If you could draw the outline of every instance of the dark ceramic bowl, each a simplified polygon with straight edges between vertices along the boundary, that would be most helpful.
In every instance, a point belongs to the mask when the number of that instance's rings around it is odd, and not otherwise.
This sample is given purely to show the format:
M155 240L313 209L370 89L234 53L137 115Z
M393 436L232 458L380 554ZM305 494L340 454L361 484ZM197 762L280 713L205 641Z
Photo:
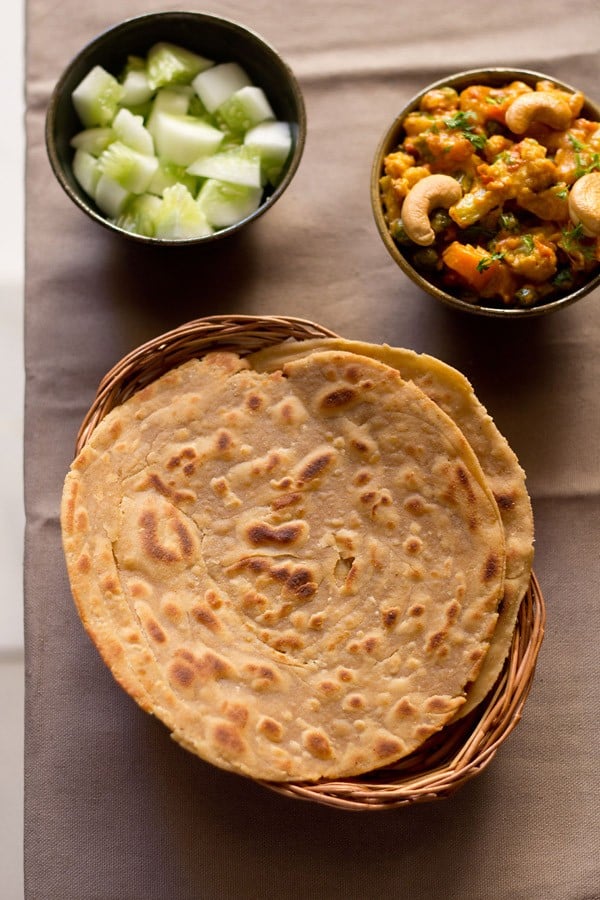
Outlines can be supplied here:
M103 32L84 47L70 63L55 86L46 115L46 146L52 168L61 186L77 206L98 223L137 242L155 245L176 245L203 244L236 232L271 208L289 186L301 160L306 136L306 113L301 91L293 72L276 51L258 35L241 24L213 15L197 12L160 12L129 19ZM172 42L217 62L236 62L243 67L254 84L264 89L277 119L291 123L292 148L280 180L274 189L267 189L263 201L256 211L240 221L206 237L180 240L146 237L120 228L109 221L75 180L71 167L74 153L69 141L82 127L71 100L72 91L95 65L100 65L116 76L121 72L129 55L145 56L152 45L160 41Z
M431 89L446 86L452 87L458 92L473 84L481 84L497 87L517 79L533 86L538 80L550 80L559 88L572 92L577 89L548 75L533 71L504 68L492 68L480 70L468 70L439 80L429 85L411 99L400 112L379 143L372 166L370 187L372 208L377 228L386 248L400 269L419 287L449 307L478 315L516 319L543 315L563 308L582 298L600 284L600 269L592 273L584 283L570 293L530 307L514 308L485 305L491 301L484 300L480 303L469 302L445 290L417 270L392 237L384 216L379 183L383 173L383 159L404 140L403 121L408 113L419 108L422 97ZM594 121L600 121L600 107L586 98L580 115Z

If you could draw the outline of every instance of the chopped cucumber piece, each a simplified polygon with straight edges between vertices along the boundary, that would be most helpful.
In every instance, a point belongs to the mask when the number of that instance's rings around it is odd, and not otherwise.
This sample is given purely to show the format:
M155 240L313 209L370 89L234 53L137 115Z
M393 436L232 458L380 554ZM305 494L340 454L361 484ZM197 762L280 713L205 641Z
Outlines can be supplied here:
M232 94L218 109L217 113L229 129L235 132L245 132L262 121L275 118L274 112L263 90L255 86L245 86Z
M121 214L115 220L116 225L126 230L150 237L155 236L156 220L162 205L159 197L146 193L129 198Z
M179 183L183 184L190 192L192 195L196 196L197 190L198 180L195 176L187 174L185 167L176 165L165 160L159 159L159 165L149 184L147 189L149 193L162 196L165 189Z
M126 74L123 81L123 92L120 101L121 105L129 108L139 106L145 104L151 99L154 92L150 85L147 73L145 69L132 68Z
M213 179L208 179L201 188L197 201L200 208L205 214L207 220L214 228L221 228L229 226L245 218L252 213L259 207L262 197L262 187L251 187L223 182Z
M71 98L84 128L72 140L74 177L107 217L128 231L169 239L201 237L246 218L258 208L263 198L263 186L269 182L276 185L293 145L291 125L277 120L264 90L252 84L246 71L236 62L215 64L206 58L168 41L154 44L146 59L131 54L118 80L101 66L95 66L74 90Z
M213 61L174 44L166 42L159 42L149 49L147 60L148 77L150 85L153 90L167 85L180 84L189 84L195 76L212 65Z
M222 63L205 70L196 76L192 82L192 86L209 112L215 112L233 93L246 86L250 86L251 82L246 73L237 63Z
M138 152L150 156L154 156L154 142L151 134L144 126L143 117L134 115L129 109L121 108L114 119L112 126L117 137L120 141Z
M72 94L72 100L80 120L85 127L102 126L110 125L115 114L124 89L116 78L98 64L87 74L74 90Z
M74 155L72 167L75 178L79 184L89 196L94 197L97 185L100 178L101 174L97 158L83 149L77 149Z
M244 146L254 149L260 154L263 175L264 179L274 185L278 182L283 168L292 148L292 136L289 124L281 121L270 121L261 123L248 131L244 139Z
M112 219L117 218L121 213L130 197L130 193L123 187L113 179L106 174L102 174L98 181L94 197L96 203L100 210Z
M198 158L214 153L222 142L223 133L207 123L189 116L179 116L161 112L156 117L153 130L156 150L159 156L178 165L188 166Z
M182 184L178 184L165 190L155 221L155 236L164 239L188 239L210 235L213 231L200 207L186 188Z
M93 156L99 156L116 137L115 133L111 127L96 127L94 128L85 129L77 134L71 139L70 144L75 150L81 149Z
M187 168L187 173L208 178L212 178L234 184L258 188L262 187L260 155L251 148L243 147L235 147L224 152L198 159Z
M165 88L158 91L152 105L152 108L146 122L146 127L154 137L155 124L159 114L162 112L174 115L184 115L188 114L192 98L194 94L193 90L188 86L183 86L177 87L175 86L171 88Z
M146 191L150 182L158 167L158 161L156 157L142 154L119 141L115 141L107 148L99 158L98 162L101 172L117 183L129 193L141 194Z

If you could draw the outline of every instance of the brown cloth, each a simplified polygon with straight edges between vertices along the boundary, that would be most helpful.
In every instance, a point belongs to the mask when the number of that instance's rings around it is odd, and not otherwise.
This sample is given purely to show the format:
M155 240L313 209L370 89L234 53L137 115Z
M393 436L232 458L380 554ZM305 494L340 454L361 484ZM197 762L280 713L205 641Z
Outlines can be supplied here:
M508 324L449 311L413 286L394 265L375 230L369 202L369 172L376 144L400 107L427 83L459 70L489 65L509 65L540 70L578 87L600 102L600 8L596 1L479 3L300 0L224 0L204 8L245 23L270 41L295 69L305 94L309 129L305 153L294 183L273 210L240 235L203 250L181 248L159 252L124 241L88 220L64 195L51 174L43 139L44 115L52 87L69 60L92 37L121 19L174 4L29 0L27 20L26 495L26 895L29 900L276 900L407 897L413 900L596 900L600 895L599 661L600 407L600 291L556 315ZM287 798L205 764L172 743L167 732L118 688L82 629L72 602L61 551L58 509L63 479L72 456L76 431L103 374L134 346L192 318L221 313L280 314L312 318L350 338L387 342L432 354L465 372L528 472L537 528L535 568L547 602L548 624L533 688L520 723L487 769L448 800L385 812L347 812Z

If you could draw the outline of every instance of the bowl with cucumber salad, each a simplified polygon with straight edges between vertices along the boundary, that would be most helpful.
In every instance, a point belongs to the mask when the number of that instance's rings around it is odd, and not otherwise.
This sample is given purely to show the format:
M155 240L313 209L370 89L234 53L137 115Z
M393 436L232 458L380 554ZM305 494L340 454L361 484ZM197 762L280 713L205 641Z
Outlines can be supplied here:
M54 88L46 115L46 144L50 164L62 188L80 209L106 228L142 243L175 245L205 243L236 232L265 212L280 198L291 182L302 157L306 131L306 114L300 86L288 65L264 39L243 24L200 12L161 12L128 19L97 36L70 62Z

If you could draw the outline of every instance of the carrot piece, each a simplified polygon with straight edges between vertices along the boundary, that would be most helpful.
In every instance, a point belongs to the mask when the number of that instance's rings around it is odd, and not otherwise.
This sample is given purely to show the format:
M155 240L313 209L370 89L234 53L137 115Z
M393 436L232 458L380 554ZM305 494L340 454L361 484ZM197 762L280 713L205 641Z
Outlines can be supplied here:
M442 257L444 264L458 275L470 286L478 292L485 288L492 277L497 271L500 265L498 259L493 259L487 251L482 248L454 241L444 251Z

